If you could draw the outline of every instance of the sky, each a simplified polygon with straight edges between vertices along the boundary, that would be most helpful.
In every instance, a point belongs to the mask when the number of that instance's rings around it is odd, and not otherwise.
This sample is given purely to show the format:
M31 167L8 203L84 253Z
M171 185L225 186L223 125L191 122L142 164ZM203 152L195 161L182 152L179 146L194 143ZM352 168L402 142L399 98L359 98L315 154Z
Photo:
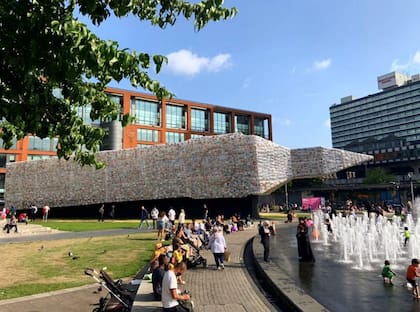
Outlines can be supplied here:
M103 39L119 41L120 48L168 56L169 62L158 75L151 74L178 98L199 102L271 114L273 123L273 142L289 148L296 148L318 146L331 147L331 135L329 119L329 107L349 95L358 98L378 92L377 76L394 71L412 75L420 72L420 0L354 0L348 1L326 0L287 1L277 0L226 0L225 7L235 6L239 11L235 18L227 21L211 22L199 32L194 31L193 22L179 18L176 24L163 30L131 17L120 19L111 18L99 27L91 29ZM110 83L112 87L134 90L128 81Z

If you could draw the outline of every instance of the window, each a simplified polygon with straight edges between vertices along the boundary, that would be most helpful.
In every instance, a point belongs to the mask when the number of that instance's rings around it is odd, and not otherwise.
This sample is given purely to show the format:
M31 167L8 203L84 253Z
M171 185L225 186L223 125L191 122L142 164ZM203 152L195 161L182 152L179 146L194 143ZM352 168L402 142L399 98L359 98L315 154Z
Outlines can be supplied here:
M16 161L16 155L14 154L0 154L0 168L5 168L7 163L14 162Z
M185 121L186 111L186 107L184 106L168 105L166 107L166 127L171 128L180 129L184 129L186 128Z
M249 116L237 115L235 115L235 132L239 132L245 134L250 134L249 119L250 119Z
M170 143L183 142L185 140L185 136L184 133L178 133L170 132L166 132L166 143Z
M135 123L141 125L160 126L160 119L161 121L160 110L161 106L159 103L135 98L132 98L131 103L131 114L135 116Z
M255 135L260 136L267 139L269 138L268 125L268 119L266 118L255 117L254 120L254 133Z
M205 132L209 130L209 115L207 110L200 109L196 109L192 108L191 111L191 127L192 131L198 131Z
M26 158L30 161L32 161L44 159L48 159L52 157L53 157L55 156L43 155L28 155L28 158Z
M122 109L123 101L123 97L120 95L115 94L107 93L107 96L114 102L118 105L118 116L116 120L121 121L122 115ZM109 119L103 121L106 122L111 122L111 121L110 117Z
M82 106L77 107L77 114L82 118L84 123L87 124L91 125L95 125L99 126L100 124L100 119L92 120L90 115L92 110L92 107L89 103L88 105Z
M12 147L11 145L10 149L16 149L16 140L15 137L12 141ZM0 141L0 148L4 148L3 143L4 145L4 142L1 138Z
M192 139L204 137L204 135L195 134L191 134L191 137L190 138Z
M214 132L220 134L226 133L230 133L231 131L231 117L230 113L226 113L214 112Z
M159 142L159 131L157 130L141 129L137 129L137 140L140 141L155 142Z
M34 136L29 136L29 150L34 150L55 151L57 146L58 140L57 138L49 139L51 138L46 138L42 139L38 137Z

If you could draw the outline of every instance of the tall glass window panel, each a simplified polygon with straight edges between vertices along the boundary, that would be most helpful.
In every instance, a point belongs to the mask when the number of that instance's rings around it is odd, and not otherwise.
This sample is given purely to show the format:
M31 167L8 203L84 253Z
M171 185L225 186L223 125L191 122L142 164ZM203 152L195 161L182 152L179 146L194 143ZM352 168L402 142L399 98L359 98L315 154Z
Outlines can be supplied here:
M84 123L86 124L99 126L100 125L100 121L99 119L93 120L90 116L92 109L91 105L89 104L90 105L81 106L77 107L77 114L82 118Z
M214 124L214 132L218 134L230 133L231 131L231 117L230 113L228 113L214 112L213 116Z
M57 146L58 140L57 138L49 139L51 138L46 138L42 139L38 137L34 136L29 136L29 150L34 150L55 151Z
M137 132L137 140L140 141L155 142L159 142L159 131L155 130L145 129L138 129Z
M250 117L248 116L239 115L235 115L235 132L237 132L245 134L250 134L250 127L249 125L250 121Z
M196 109L192 108L191 111L191 127L192 131L208 132L209 128L209 114L207 110L200 109Z
M166 132L166 143L172 143L183 142L185 139L185 135L184 133Z
M264 119L264 118L255 117L254 120L254 134L261 137L265 137Z
M14 162L16 161L16 155L14 154L0 154L0 168L5 168L7 163Z
M123 97L120 95L115 94L107 93L107 96L114 102L118 105L118 116L116 120L121 121L122 115L122 109L123 101ZM104 120L104 122L111 122L111 118L106 119L108 120Z
M161 106L158 102L154 102L140 99L136 98L132 98L131 103L131 115L135 116L135 123L139 125L160 126L161 115Z
M186 129L185 124L186 108L185 106L167 105L166 108L166 127L168 128L181 129Z
M11 145L10 149L16 149L16 144L17 140L14 138L12 142L12 147ZM4 142L0 137L0 149L4 148Z

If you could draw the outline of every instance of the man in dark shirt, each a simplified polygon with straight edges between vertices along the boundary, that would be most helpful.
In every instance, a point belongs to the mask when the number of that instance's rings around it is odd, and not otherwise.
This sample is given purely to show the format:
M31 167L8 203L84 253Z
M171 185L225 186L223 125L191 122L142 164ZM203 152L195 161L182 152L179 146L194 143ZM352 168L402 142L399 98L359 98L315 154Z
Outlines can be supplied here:
M165 254L160 254L158 258L158 267L155 268L152 273L152 278L153 292L156 300L160 301L161 300L162 288L162 283L163 279L169 259L167 255Z

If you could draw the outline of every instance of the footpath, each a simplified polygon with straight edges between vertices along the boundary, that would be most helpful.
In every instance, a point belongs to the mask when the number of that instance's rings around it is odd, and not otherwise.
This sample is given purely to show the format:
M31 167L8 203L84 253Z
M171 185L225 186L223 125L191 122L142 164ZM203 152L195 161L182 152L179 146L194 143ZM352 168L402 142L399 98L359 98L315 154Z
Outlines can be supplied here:
M271 304L255 281L245 265L243 257L246 243L258 234L256 226L225 236L231 255L230 261L225 264L225 270L216 270L213 256L210 251L205 250L199 251L207 260L207 269L201 265L188 270L183 278L187 282L183 287L191 292L195 307L195 312L256 312L277 311L275 307ZM89 312L93 310L98 302L100 297L106 295L106 291L98 292L96 284L86 286L7 300L0 300L0 312ZM270 294L278 298L282 297L282 306L287 311L302 311L318 312L327 310L295 285L293 277L288 277L275 263L263 263L263 249L257 237L251 244L252 269L262 275L264 282L270 284ZM33 225L28 225L27 234L19 233L12 233L5 235L0 235L0 243L33 241L37 240L74 238L96 236L130 234L137 230L117 230L73 233L69 232L55 232L38 234L36 230L28 229ZM139 289L131 312L149 312L162 311L161 303L153 300L151 282L143 279Z

